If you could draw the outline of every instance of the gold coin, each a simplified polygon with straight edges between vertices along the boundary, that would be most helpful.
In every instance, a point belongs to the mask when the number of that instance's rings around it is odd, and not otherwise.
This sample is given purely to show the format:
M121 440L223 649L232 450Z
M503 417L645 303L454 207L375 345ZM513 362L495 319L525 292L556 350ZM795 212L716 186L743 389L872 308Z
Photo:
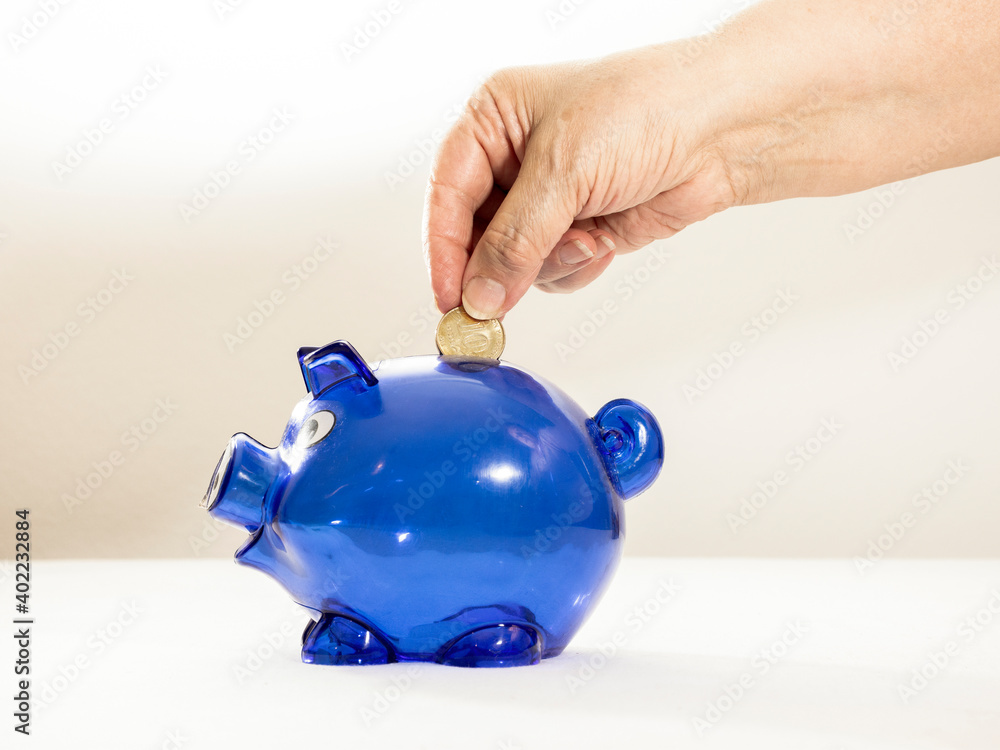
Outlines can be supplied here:
M499 359L505 345L505 335L500 321L495 319L487 320L478 320L468 315L462 307L456 307L445 314L439 322L436 331L436 341L439 352L444 355L453 355L494 359Z

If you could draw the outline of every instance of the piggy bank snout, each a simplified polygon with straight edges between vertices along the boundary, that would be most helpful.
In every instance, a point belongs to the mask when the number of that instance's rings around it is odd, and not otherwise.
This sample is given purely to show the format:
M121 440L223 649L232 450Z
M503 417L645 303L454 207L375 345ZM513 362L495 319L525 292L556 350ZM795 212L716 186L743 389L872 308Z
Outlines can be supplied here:
M231 438L215 470L202 504L212 516L230 524L246 528L251 533L255 532L262 524L264 502L271 484L277 475L280 461L277 451L267 448L243 433L239 433Z

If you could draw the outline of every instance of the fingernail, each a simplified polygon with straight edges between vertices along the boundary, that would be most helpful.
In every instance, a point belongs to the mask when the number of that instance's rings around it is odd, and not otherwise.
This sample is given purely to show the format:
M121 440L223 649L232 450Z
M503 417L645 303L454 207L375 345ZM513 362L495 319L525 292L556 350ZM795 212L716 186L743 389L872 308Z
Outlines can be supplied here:
M506 296L506 290L499 282L482 276L478 276L471 279L465 286L462 299L463 306L469 315L480 320L485 320L498 317L501 313Z
M559 252L559 259L565 265L574 265L582 262L594 256L594 254L582 241L575 239L563 245Z
M613 252L616 248L615 243L607 236L602 234L597 236L597 239L602 242L606 249L604 252L600 252L599 255L603 257L605 255L609 252Z

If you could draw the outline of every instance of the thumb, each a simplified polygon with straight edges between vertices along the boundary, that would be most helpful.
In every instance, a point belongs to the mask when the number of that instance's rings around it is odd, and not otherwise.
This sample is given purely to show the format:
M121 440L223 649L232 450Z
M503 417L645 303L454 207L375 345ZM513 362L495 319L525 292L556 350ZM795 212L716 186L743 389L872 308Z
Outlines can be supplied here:
M571 225L575 215L574 198L562 179L556 179L527 153L525 160L513 185L493 217L471 255L464 274L462 303L467 313L474 318L487 319L500 317L512 308L534 282L546 257Z

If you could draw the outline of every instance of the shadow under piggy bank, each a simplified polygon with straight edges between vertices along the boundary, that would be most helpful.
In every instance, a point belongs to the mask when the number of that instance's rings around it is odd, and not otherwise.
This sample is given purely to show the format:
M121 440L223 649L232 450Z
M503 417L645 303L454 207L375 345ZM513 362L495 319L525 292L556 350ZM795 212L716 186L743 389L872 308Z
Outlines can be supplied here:
M202 503L214 517L246 529L252 535L235 559L275 577L313 616L303 635L302 661L319 664L373 664L400 661L432 661L455 666L512 666L533 664L562 652L604 593L622 553L623 502L650 486L663 462L662 436L655 418L640 404L624 399L609 402L592 419L561 390L524 370L497 360L447 356L422 356L382 361L371 368L349 344L340 340L319 349L301 348L298 358L309 394L296 405L278 448L268 449L242 433L231 438Z

